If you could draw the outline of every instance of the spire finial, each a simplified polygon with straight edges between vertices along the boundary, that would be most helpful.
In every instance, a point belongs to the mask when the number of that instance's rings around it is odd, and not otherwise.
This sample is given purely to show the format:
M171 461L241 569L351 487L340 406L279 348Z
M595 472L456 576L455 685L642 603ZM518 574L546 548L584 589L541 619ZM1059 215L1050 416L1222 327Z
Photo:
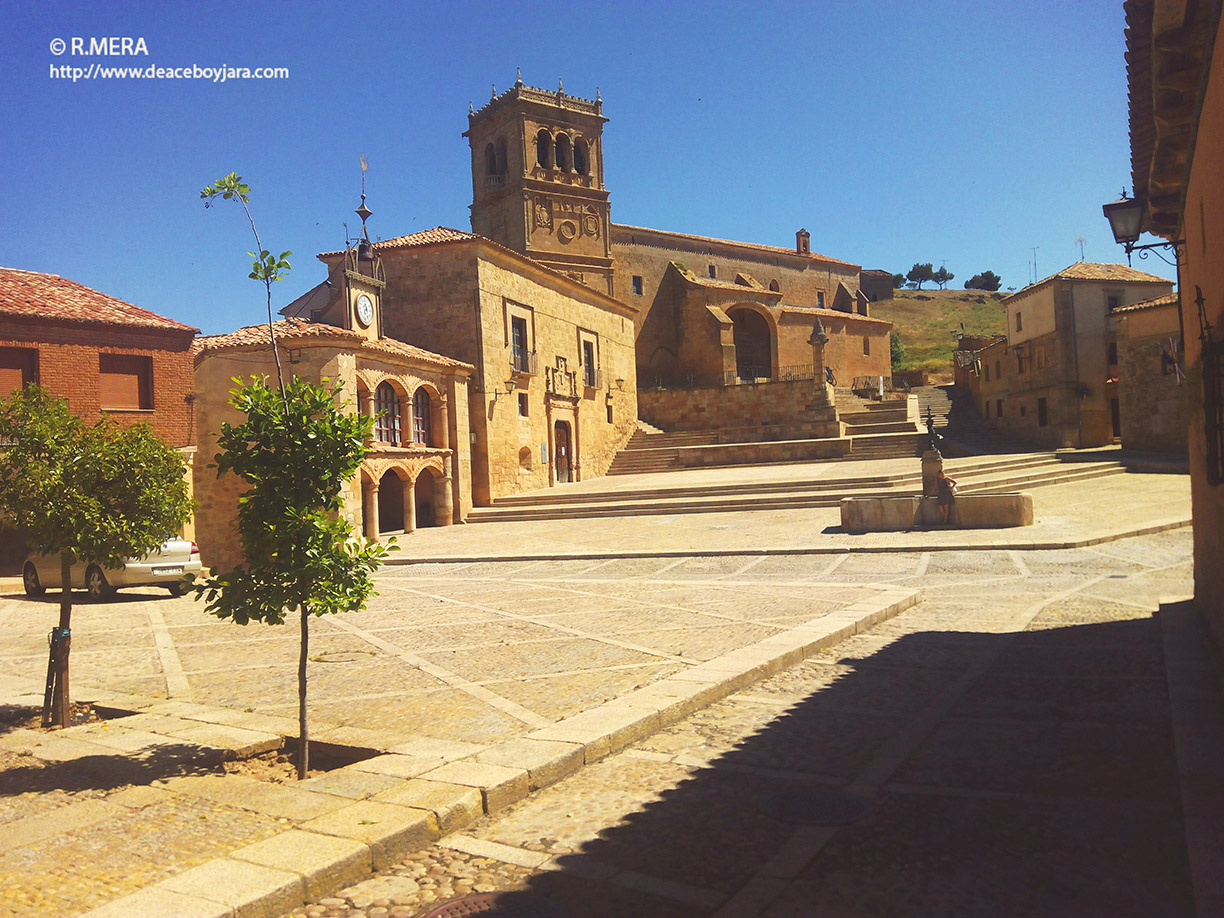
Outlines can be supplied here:
M524 85L521 74L521 67L516 67L516 87Z
M474 115L474 108L473 103L470 99L469 102L469 115Z
M563 92L563 83L561 78L559 76L558 83L558 92L559 94Z
M495 84L491 84L491 101L496 99L497 93Z
M372 215L372 211L366 206L365 178L368 170L368 161L364 153L360 155L361 175L361 202L359 208L354 212L362 219L362 235L363 239L367 244L369 241L368 231L366 224L368 217Z

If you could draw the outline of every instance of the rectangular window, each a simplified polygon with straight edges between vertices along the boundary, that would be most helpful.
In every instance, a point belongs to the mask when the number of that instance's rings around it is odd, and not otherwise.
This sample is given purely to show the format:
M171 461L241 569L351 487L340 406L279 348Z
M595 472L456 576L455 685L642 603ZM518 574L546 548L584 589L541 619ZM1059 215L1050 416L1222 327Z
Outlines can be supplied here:
M997 380L1002 380L1001 365L1001 360L995 360L995 376Z
M870 340L869 336L864 335L862 339L862 346L864 355L870 355L871 352L870 347Z
M151 358L146 356L115 354L99 354L100 381L99 390L101 408L105 410L148 410L153 407Z
M1015 330L1018 332L1022 330L1022 318L1021 314L1018 310L1015 316Z
M996 417L1001 419L1003 411L1003 399L996 399Z
M1026 415L1026 407L1025 405L1021 405L1020 410L1019 412L1021 417L1025 417Z
M817 308L824 308L825 304L825 299L823 291L817 291Z
M1038 426L1042 427L1046 426L1048 422L1047 405L1047 401L1044 397L1038 399L1037 403L1038 415Z
M528 393L518 393L518 412L521 417L529 417L529 402Z
M613 423L613 405L609 402L606 407L607 419L607 423Z
M636 295L643 295L643 280L642 276L632 276L632 292Z
M1036 365L1038 369L1043 369L1045 366L1045 352L1044 348L1038 348L1036 351Z
M511 316L511 359L513 370L520 372L530 372L527 319L517 316Z
M0 398L6 397L30 383L38 381L38 351L34 348L0 347Z
M1017 374L1023 374L1024 370L1024 358L1022 353L1016 353L1017 363Z
M595 348L595 342L585 338L582 342L582 356L584 383L587 388L597 387L597 366Z
M1119 307L1119 297L1115 295L1107 297L1107 312L1111 312Z
M712 279L717 277L716 265L710 264L708 267L708 276Z
M991 379L991 369L989 364L984 364L985 376L985 381L989 382Z
M991 405L989 401L984 401L984 418L989 419L991 415Z
M1107 355L1107 361L1110 366L1115 366L1118 362L1118 350L1116 342L1111 342L1108 344Z

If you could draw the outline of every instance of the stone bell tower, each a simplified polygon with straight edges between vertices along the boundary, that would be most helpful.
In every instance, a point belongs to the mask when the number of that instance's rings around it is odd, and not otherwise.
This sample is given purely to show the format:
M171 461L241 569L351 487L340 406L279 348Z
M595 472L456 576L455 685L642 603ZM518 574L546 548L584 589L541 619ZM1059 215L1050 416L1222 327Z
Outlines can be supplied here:
M473 231L600 291L612 295L609 195L603 184L602 128L605 121L598 92L594 101L565 94L559 82L556 92L526 86L520 76L509 90L493 96L480 110L469 110L467 136L472 152L473 202L470 216Z

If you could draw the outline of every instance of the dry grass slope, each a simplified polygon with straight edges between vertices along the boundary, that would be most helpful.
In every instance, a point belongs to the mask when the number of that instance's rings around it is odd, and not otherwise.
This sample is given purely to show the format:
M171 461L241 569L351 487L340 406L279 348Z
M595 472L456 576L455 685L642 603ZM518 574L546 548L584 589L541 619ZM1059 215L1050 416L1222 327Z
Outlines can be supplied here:
M965 334L978 335L1006 334L1006 317L1001 301L1003 295L978 290L895 290L894 300L872 303L871 316L893 322L893 335L898 336L905 349L905 360L893 370L923 369L939 374L951 374L951 356L955 341L954 332L959 332L963 322Z

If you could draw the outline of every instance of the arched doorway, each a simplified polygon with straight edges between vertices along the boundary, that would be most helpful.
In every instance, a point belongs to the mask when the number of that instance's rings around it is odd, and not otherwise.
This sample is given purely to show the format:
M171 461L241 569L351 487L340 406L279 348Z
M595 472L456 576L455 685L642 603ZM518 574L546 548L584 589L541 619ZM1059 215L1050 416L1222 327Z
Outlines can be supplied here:
M378 515L380 532L396 532L405 530L403 490L402 480L395 471L388 471L381 477L378 492Z
M436 498L436 475L431 469L423 469L417 477L414 486L415 520L417 528L432 527L437 525Z
M573 458L569 424L563 421L556 421L554 431L554 459L555 479L556 483L568 483L571 479L571 473Z
M737 376L741 379L772 378L772 353L770 327L766 319L759 313L751 309L741 308L731 313L733 328L733 339L736 350Z

